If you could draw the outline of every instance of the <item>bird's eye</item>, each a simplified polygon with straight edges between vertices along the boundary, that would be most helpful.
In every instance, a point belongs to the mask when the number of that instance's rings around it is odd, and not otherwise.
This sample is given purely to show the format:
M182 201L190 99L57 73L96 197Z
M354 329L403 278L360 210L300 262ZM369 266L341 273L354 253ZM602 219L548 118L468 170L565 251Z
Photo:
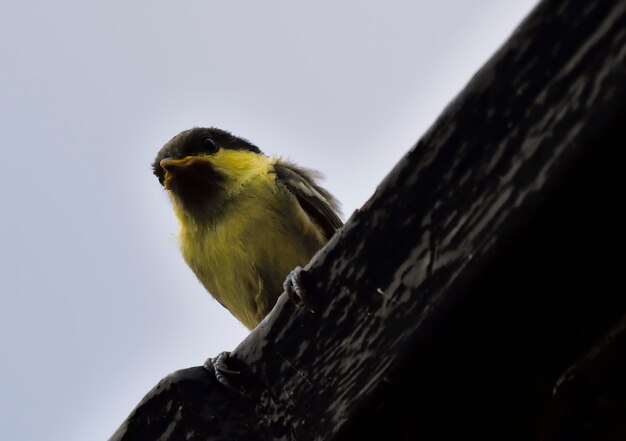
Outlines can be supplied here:
M213 153L217 151L218 149L216 143L209 137L203 137L201 141L202 151L208 153Z

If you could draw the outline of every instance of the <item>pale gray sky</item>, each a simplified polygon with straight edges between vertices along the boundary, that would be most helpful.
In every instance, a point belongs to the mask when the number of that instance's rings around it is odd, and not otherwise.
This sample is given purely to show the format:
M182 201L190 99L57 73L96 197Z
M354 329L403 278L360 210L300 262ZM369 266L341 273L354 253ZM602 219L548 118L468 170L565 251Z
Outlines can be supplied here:
M340 1L178 1L0 1L0 117L2 180L0 271L0 425L4 440L100 440L108 438L143 396L160 378L175 370L203 363L205 358L235 347L248 332L203 290L181 258L174 239L177 226L164 191L150 172L150 164L159 148L177 132L195 126L218 126L250 139L269 154L279 154L326 174L325 186L342 201L346 218L366 200L381 180L534 6L534 0Z

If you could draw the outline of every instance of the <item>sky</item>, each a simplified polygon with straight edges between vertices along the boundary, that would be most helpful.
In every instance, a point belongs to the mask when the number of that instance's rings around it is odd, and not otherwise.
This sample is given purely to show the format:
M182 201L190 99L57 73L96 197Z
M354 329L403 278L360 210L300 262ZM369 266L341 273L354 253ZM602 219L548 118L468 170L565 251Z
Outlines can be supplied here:
M0 1L0 110L2 203L0 213L0 423L4 440L107 440L151 387L170 372L203 363L206 358L234 348L249 332L206 293L182 259L176 243L177 224L165 193L149 167L160 147L178 132L196 126L217 126L249 139L268 154L280 155L326 175L323 184L343 203L344 219L365 202L386 175L536 4L530 0L332 1L91 1Z

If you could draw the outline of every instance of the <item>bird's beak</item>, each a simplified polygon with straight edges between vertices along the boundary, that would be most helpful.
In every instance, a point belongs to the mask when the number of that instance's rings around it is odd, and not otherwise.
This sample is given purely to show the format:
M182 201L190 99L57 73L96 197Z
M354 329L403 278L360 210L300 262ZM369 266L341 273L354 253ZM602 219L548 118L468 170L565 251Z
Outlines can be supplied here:
M210 158L206 156L188 156L181 159L166 158L160 161L160 165L165 171L164 185L166 189L171 190L172 188L172 176L190 169L193 167L191 166L210 164Z

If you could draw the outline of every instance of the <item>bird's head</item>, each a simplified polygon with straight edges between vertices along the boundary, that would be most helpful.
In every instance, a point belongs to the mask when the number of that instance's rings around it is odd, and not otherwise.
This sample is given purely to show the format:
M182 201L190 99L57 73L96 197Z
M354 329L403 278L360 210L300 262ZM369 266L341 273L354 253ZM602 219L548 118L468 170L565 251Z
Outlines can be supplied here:
M191 213L202 211L213 202L228 193L239 184L261 158L266 158L258 147L244 139L237 137L226 131L216 128L194 128L182 132L174 137L161 148L152 165L154 173L161 184L167 189L175 204L180 204L182 209Z

